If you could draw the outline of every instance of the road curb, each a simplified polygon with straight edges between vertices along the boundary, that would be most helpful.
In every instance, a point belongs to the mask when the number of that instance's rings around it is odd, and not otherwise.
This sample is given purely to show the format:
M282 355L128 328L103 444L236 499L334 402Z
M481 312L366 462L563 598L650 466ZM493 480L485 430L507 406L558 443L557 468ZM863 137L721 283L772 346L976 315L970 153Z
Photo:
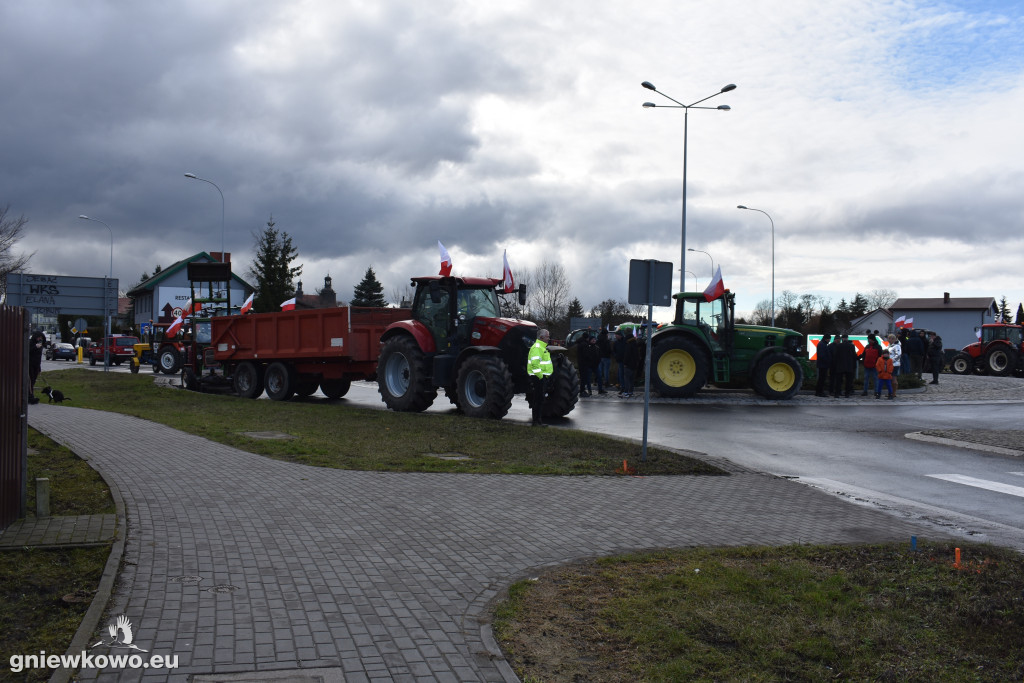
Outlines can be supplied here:
M927 435L920 432L913 432L903 435L908 439L956 447L978 451L1018 457L1024 457L1024 451L997 446L957 440Z

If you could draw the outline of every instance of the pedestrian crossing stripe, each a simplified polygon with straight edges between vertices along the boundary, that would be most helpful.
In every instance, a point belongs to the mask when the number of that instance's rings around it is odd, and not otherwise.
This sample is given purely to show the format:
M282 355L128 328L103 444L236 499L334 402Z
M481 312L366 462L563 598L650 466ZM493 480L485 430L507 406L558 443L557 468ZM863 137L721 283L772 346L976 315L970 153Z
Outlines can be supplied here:
M984 480L957 474L929 474L928 477L988 490L1016 496L1024 498L1024 487L1015 486L999 482Z

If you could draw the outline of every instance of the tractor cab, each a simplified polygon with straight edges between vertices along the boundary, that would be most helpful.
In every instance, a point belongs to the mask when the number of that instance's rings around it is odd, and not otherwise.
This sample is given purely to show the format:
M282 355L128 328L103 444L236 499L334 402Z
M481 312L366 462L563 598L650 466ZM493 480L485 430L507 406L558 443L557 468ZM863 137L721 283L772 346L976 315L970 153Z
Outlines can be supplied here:
M423 324L429 331L438 354L457 354L468 346L496 345L501 338L493 333L497 325L502 333L513 326L522 325L521 321L502 318L496 289L502 280L487 278L461 278L436 276L413 279L417 287L413 304L413 319ZM520 287L520 302L525 304L525 286Z
M980 339L983 344L987 344L993 341L1006 341L1015 346L1019 346L1022 340L1021 327L1013 325L1001 325L994 324L981 326L981 334Z
M674 325L685 325L693 328L697 328L715 354L723 353L728 354L732 346L734 326L734 298L730 292L708 302L703 293L685 292L673 295L677 302Z

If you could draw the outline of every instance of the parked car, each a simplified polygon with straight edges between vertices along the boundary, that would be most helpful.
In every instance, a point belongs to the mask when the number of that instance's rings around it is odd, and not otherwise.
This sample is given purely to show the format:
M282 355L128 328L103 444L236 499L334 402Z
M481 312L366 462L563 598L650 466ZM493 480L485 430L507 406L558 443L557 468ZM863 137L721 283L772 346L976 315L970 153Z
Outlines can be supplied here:
M133 346L140 341L137 337L125 335L114 335L99 342L93 342L88 349L89 362L91 366L105 362L105 355L109 345L110 363L114 365L119 365L126 360L130 361L134 357L135 353Z
M77 361L77 350L71 343L54 343L49 346L46 351L46 360L62 360Z

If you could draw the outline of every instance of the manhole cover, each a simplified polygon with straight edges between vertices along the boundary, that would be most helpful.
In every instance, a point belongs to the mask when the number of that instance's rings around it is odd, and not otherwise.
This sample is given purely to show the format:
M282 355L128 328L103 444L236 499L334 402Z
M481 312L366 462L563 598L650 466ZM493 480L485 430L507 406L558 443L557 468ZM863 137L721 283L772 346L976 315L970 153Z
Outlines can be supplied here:
M177 583L186 584L192 585L197 584L202 581L202 577L193 575L186 575L182 576L172 577L169 581L173 583Z
M472 458L464 454L451 452L449 453L427 453L426 456L444 460L456 461L469 460Z
M206 589L208 592L215 593L230 593L238 589L238 587L233 585L225 584L219 584Z
M297 437L286 433L271 431L261 431L257 432L242 432L243 435L254 439L275 440L287 440L296 439Z

